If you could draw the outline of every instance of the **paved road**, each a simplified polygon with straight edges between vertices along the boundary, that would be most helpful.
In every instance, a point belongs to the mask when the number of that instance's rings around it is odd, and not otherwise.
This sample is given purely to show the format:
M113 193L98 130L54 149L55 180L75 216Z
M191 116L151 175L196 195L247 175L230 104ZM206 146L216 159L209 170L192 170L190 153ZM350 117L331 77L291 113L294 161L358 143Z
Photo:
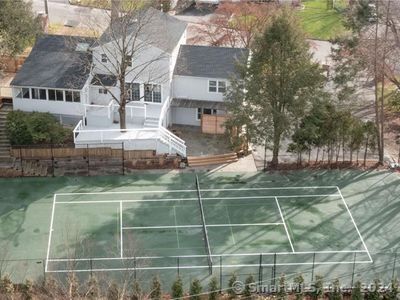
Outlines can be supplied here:
M92 8L84 7L77 6L69 4L68 0L48 0L49 15L49 19L51 24L64 24L67 22L73 24L73 26L87 27L91 28L99 26L103 28L108 22L107 21L108 17L106 12L104 10ZM44 0L32 0L33 10L39 13L45 11Z

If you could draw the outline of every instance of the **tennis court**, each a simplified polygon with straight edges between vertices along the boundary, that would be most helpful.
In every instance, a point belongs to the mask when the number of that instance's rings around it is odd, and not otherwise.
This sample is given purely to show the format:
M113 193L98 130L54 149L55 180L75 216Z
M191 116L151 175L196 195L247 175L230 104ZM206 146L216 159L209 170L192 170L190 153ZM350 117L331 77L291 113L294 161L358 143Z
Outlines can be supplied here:
M175 269L178 263L180 269L208 269L210 273L216 268L232 268L258 266L275 266L361 264L374 262L339 187L335 186L282 186L264 187L248 185L226 184L218 188L208 183L199 183L197 176L193 178L194 184L186 189L154 190L139 190L127 187L121 191L55 193L53 197L45 270L50 273L79 272L101 272L125 270L162 270Z

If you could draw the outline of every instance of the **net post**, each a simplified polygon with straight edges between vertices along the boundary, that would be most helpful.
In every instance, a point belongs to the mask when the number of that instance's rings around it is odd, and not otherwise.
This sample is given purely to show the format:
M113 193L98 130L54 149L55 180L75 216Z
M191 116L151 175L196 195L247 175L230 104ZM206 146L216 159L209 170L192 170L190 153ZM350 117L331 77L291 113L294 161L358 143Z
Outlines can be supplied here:
M355 272L356 262L356 258L357 252L354 252L353 266L352 271L351 285L351 289L353 289L354 279Z
M209 268L209 274L212 275L213 269L213 265L210 247L207 229L206 226L205 218L202 200L200 187L199 180L197 174L195 174L195 183L197 191L201 218L202 223L203 227L204 239L206 251L207 251Z

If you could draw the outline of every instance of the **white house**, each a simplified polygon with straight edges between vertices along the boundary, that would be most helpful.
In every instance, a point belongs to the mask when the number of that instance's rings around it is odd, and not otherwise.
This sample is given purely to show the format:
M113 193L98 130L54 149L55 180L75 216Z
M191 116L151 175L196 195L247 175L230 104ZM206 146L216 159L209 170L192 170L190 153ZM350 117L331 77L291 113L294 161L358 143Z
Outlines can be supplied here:
M225 114L223 95L229 83L229 79L234 73L237 60L247 60L248 50L242 49L185 45L187 24L155 9L147 9L123 30L129 30L127 35L120 34L117 22L112 25L98 38L46 35L38 39L29 56L12 82L14 110L50 112L59 118L61 122L75 125L74 140L76 147L86 146L97 147L107 145L117 148L134 149L152 149L160 153L177 153L186 157L186 143L167 129L172 124L180 124L200 126L201 114ZM118 50L125 40L136 44L132 56L123 60L129 64L125 82L130 100L126 107L126 117L127 129L122 132L119 128L119 106L112 95L119 99L119 83L117 70L121 61ZM146 18L146 24L138 32L138 29Z

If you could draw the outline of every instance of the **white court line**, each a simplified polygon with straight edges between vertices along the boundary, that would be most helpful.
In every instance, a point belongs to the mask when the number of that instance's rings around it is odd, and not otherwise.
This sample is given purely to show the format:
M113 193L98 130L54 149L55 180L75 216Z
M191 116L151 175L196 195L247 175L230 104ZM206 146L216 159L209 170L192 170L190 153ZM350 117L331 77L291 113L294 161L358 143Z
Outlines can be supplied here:
M87 192L65 193L57 193L56 195L60 196L83 195L90 195L113 194L130 194L153 193L169 193L192 192L197 192L197 190L188 189L186 190L171 190L139 191L127 191L105 192ZM336 186L307 186L303 187L299 186L300 187L285 187L253 188L238 188L232 189L234 188L216 189L203 189L200 191L237 191L244 190L242 191L255 190L282 190L305 189L311 189L336 188Z
M207 255L180 255L176 256L148 256L126 257L121 258L119 257L113 257L91 258L77 258L75 259L67 258L49 259L49 262L60 262L83 261L91 261L124 260L131 260L135 259L137 260L144 259L142 260L154 259L177 258L204 258L209 256ZM279 252L273 253L275 252L257 253L246 253L224 254L211 254L212 257L225 257L248 256L252 256L259 257L260 253L264 256L281 255L292 255L317 254L324 254L347 253L368 253L364 250L343 250L341 251L318 251L312 252L308 251L302 252Z
M295 252L290 236L284 219L279 202L277 197L275 197L276 203L282 220L287 236L293 253Z
M373 260L368 249L360 232L357 225L347 204L343 196L339 187L337 185L336 187L338 191L341 196L341 198L348 212L356 230L365 249L371 262L373 262Z
M122 200L120 203L119 214L120 212L120 249L121 247L120 252L121 259L123 256L123 228L122 230L123 226L123 217Z
M52 211L51 216L49 231L49 235L47 251L45 266L45 272L47 272L48 266L48 264L50 253L51 242L53 229L53 225L55 210L56 194L54 194L53 199Z
M177 240L178 250L180 247L180 245L178 233L177 223L176 211L175 206L173 206L174 216L175 223L176 233Z
M51 273L65 273L73 271L74 272L97 272L120 271L124 271L147 270L165 270L176 269L176 266L169 267L141 267L133 268L129 267L125 268L96 269L83 269L59 270L45 271ZM351 264L372 263L369 261L355 261L351 261L323 262L297 263L291 263L261 264L263 267L276 266L287 266L310 265L324 265ZM223 268L232 268L249 267L260 266L259 264L238 264L236 265L222 265ZM209 268L209 265L189 266L183 266L178 267L181 269L192 269ZM220 265L213 265L212 268L220 268Z
M187 201L197 201L199 198L165 198L163 199L141 199L133 200L129 199L115 200L97 200L89 201L91 200L75 201L59 201L55 204L87 204L110 203L121 202L125 203L146 202L164 202ZM266 196L268 195L262 196L250 196L228 197L208 197L202 198L203 201L210 200L229 200L252 199L268 199L266 198L275 199L276 197L285 198L294 198L329 197L340 197L340 194L309 194L305 195L290 195L286 196L278 195L279 196L272 195Z
M166 229L193 228L202 228L202 225L175 225L177 226L172 225L170 226L166 225L164 226L140 226L126 227L122 227L122 230L139 230L144 229L142 230L149 229ZM284 223L278 222L274 223L253 223L231 224L207 224L204 226L209 227L233 227L254 226L273 226L284 225Z

